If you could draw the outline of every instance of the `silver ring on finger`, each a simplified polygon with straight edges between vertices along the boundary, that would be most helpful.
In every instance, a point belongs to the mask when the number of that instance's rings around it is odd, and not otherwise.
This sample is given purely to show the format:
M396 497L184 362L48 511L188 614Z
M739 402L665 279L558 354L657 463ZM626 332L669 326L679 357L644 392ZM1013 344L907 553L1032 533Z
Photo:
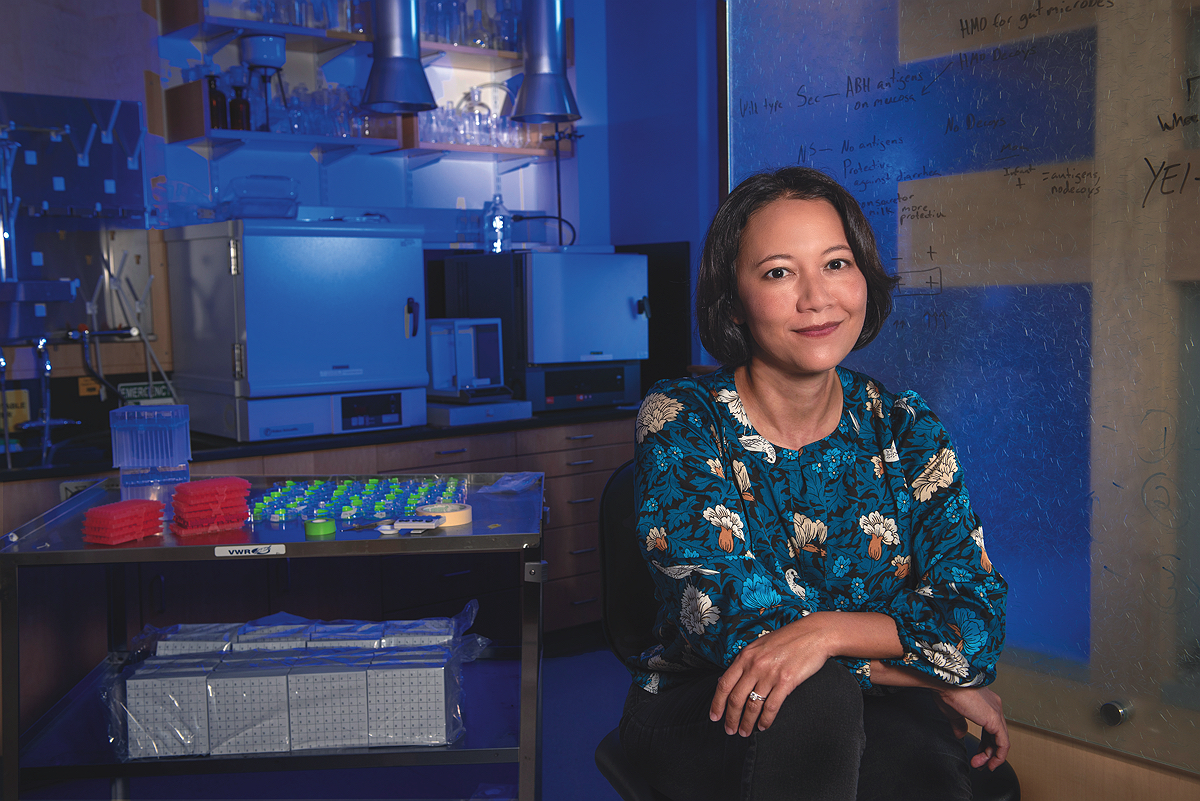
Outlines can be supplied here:
M761 702L766 700L766 696L758 694L758 693L752 690L749 694L749 699L753 701L757 701Z

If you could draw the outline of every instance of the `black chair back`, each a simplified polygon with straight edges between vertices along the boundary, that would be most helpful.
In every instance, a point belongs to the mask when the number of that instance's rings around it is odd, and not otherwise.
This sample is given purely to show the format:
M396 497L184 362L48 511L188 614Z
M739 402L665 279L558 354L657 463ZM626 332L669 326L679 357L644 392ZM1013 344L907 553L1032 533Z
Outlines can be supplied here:
M639 655L654 643L652 630L659 605L655 597L655 586L641 552L642 544L636 531L635 486L635 462L630 460L616 470L607 483L601 496L599 549L601 566L602 627L610 649L623 663L628 657Z

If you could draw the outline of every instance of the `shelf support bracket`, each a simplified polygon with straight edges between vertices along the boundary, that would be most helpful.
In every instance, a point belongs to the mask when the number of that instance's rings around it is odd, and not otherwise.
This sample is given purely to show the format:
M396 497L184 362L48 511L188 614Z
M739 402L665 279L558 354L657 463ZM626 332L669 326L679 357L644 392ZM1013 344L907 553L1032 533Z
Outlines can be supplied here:
M337 146L317 145L309 152L313 159L320 165L324 167L329 166L337 162L354 153L356 148L350 145L342 146Z
M341 55L351 50L359 43L354 41L349 41L326 50L317 53L317 61L319 67L323 67L329 62Z
M242 35L246 31L242 28L234 28L203 42L203 48L202 53L206 56L213 53L217 53L233 40Z
M209 139L187 145L188 147L207 160L212 161L220 160L243 146L245 142L237 139L216 141Z
M538 162L540 157L530 156L500 162L497 166L498 171L502 175L517 171L525 167Z
M437 163L443 159L446 154L443 150L438 152L419 156L410 156L408 160L409 171L413 171L427 167Z

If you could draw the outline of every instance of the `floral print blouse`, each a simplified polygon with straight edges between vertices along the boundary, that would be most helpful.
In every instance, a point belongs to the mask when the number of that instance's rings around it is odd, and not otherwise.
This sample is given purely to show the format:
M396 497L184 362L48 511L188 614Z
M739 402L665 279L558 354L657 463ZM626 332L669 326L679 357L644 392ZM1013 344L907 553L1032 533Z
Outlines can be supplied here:
M916 392L893 395L865 376L839 367L844 410L833 434L798 451L776 447L750 426L729 368L707 376L656 383L643 402L636 423L638 534L660 605L655 628L656 645L628 664L636 682L651 693L678 685L705 672L724 669L749 641L818 610L878 611L895 619L905 656L884 663L913 667L955 686L990 684L1003 643L1006 583L987 558L981 524L972 509L952 442L942 425ZM866 688L871 687L867 660L840 658Z

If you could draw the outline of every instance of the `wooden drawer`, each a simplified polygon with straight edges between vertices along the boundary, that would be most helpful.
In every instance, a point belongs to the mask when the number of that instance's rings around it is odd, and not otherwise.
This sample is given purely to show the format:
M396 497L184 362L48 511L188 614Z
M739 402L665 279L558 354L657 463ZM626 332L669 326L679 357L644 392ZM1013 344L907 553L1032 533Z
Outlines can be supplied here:
M448 463L411 467L398 470L380 471L381 474L395 475L400 474L417 474L440 473L460 474L471 473L499 473L514 472L516 468L516 457L508 456L499 458L457 463Z
M516 431L516 454L521 455L631 442L634 438L634 418L603 422Z
M262 460L262 474L270 476L321 476L344 475L374 475L377 471L375 446L357 447L264 456Z
M389 472L410 470L415 468L475 461L511 456L514 452L514 436L512 432L389 444L376 446L378 471Z
M622 444L536 454L529 454L516 457L517 470L543 472L548 478L552 477L599 471L610 473L622 464L633 457L633 443Z
M263 475L263 457L246 457L248 458L233 459L209 462L191 462L189 466L191 476L254 476Z
M599 572L584 575L549 581L543 585L543 628L547 631L555 630L598 620L601 615L600 593L601 585Z
M600 560L598 550L598 524L593 522L579 525L548 529L544 532L543 545L543 557L547 563L547 579L555 579L595 572L600 569Z
M600 498L603 489L610 475L607 471L573 476L564 476L546 479L544 483L544 492L545 504L549 509L547 526L556 528L598 521Z

